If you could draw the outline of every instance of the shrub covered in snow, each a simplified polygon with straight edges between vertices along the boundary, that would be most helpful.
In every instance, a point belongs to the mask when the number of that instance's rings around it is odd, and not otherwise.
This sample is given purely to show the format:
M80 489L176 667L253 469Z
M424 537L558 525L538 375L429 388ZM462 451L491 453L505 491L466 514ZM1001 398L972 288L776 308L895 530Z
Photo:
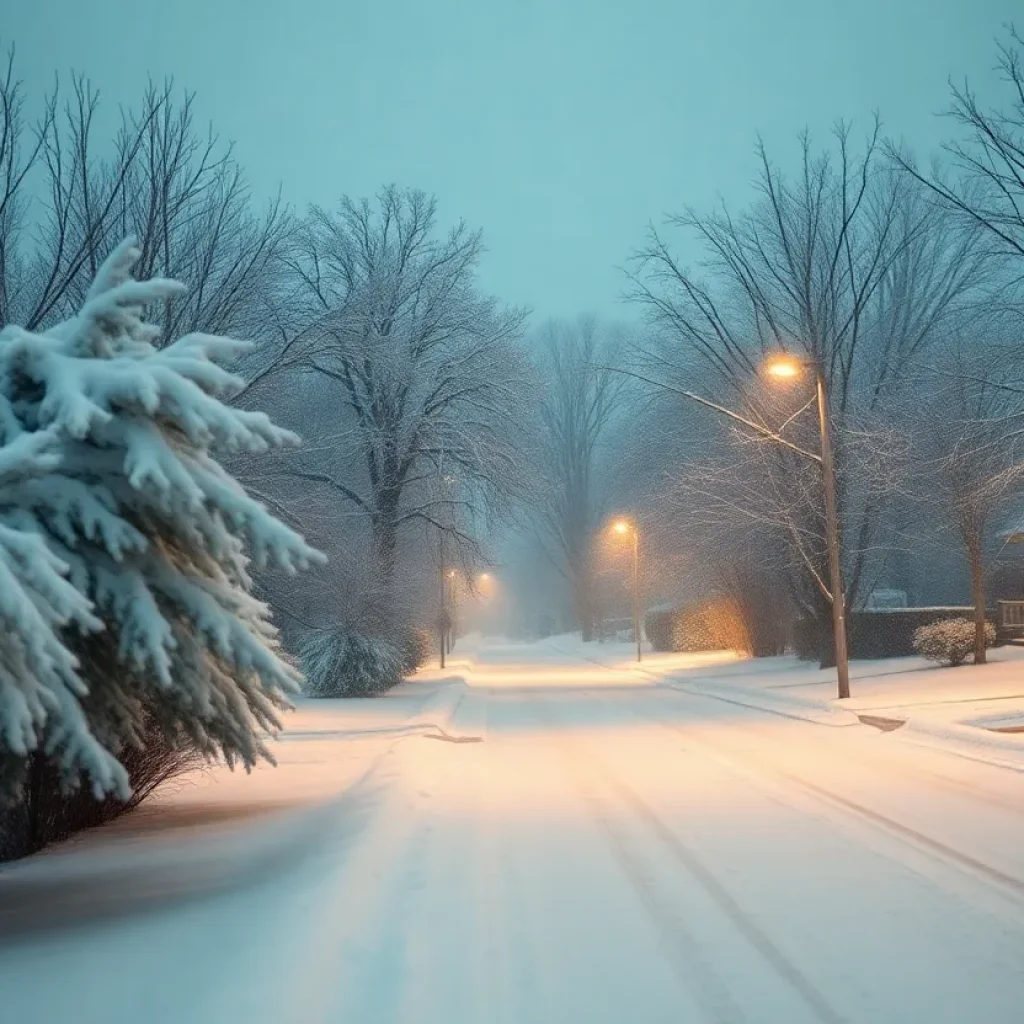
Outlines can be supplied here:
M965 618L948 618L918 628L914 634L914 649L919 655L937 663L955 666L962 664L975 650L975 623ZM985 624L986 646L994 646L996 639L995 629L991 622Z
M910 656L916 652L914 636L920 627L952 619L963 619L973 614L973 606L937 606L929 607L858 609L850 611L847 616L849 651L850 657L856 659L875 659ZM801 619L796 622L793 635L795 651L800 658L809 659L819 657L820 652L831 643L831 617L824 620Z
M87 828L98 826L136 807L158 787L175 778L201 767L205 759L190 745L172 746L163 731L152 725L146 725L141 744L126 747L118 757L127 774L131 788L131 796L125 801L116 796L107 796L98 800L86 786L68 792L62 789L59 769L39 751L29 758L26 783L21 799L8 806L0 806L0 862L24 857Z
M434 644L434 638L430 631L419 627L413 627L405 632L402 639L403 673L409 675L424 665L430 657Z
M305 692L311 697L328 698L371 696L383 693L401 681L403 673L403 652L398 645L387 639L360 636L343 628L314 631L307 635L301 646L301 662L305 677Z
M223 368L247 346L225 338L194 333L157 348L158 331L143 320L145 308L180 295L184 286L163 279L137 283L129 274L139 252L126 241L103 264L76 317L39 333L8 325L0 336L0 797L19 792L34 752L42 752L65 788L87 779L95 797L130 798L127 751L158 735L166 745L249 766L270 754L261 738L300 681L297 672L278 656L277 635L266 606L252 596L247 554L293 572L322 558L250 496L217 462L219 456L241 450L257 452L298 441L263 415L224 404L243 382Z

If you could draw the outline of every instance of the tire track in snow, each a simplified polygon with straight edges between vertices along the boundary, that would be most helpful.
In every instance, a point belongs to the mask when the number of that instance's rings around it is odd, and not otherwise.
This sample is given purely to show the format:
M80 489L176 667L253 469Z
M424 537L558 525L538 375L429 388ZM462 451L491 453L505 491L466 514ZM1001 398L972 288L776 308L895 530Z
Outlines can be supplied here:
M867 821L946 859L951 862L1007 889L1019 898L1024 898L1024 881L1011 875L924 833L817 784L782 770L776 769L777 774L803 789L831 803L854 813Z
M766 764L763 760L752 757L748 754L738 755L735 750L725 752L711 744L695 739L692 732L630 707L630 712L640 720L657 725L684 739L686 743L684 749L692 753L702 753L739 776L756 781L780 780L802 791L818 801L840 809L859 822L868 824L888 837L897 839L917 852L924 852L946 866L951 866L975 880L981 880L995 885L1018 900L1024 902L1024 880L989 864L944 842L791 771ZM734 726L737 732L762 736L756 725L739 723Z
M728 989L705 958L699 941L683 922L682 915L672 909L670 902L662 898L650 869L630 847L625 830L615 824L609 806L580 775L565 752L561 751L568 771L593 822L603 834L614 856L661 935L677 956L670 958L671 966L681 982L713 1019L721 1024L731 1024L744 1020L744 1016Z
M901 763L901 770L907 768L920 778L937 781L945 789L962 797L965 793L970 795L972 799L982 802L992 807L1010 812L1015 816L1024 816L1024 804L988 790L977 784L931 769L920 768L912 764L908 766Z
M824 1024L850 1024L846 1019L758 925L718 878L661 818L658 812L581 740L566 738L574 730L563 718L551 735L596 824L601 828L627 876L658 928L683 957L674 965L684 981L695 985L698 999L718 1022L744 1021L746 1017L704 956L699 941L682 922L681 914L670 911L670 903L645 874L641 858L630 849L625 830L614 824L607 801L602 801L578 770L579 754L588 761L623 806L631 810L714 903L744 939Z

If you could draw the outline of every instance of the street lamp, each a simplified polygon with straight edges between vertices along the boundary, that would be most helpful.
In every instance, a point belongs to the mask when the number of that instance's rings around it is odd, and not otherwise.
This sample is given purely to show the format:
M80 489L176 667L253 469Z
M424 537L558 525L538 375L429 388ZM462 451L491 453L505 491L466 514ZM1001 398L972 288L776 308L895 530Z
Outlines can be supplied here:
M446 647L449 647L450 633L448 622L449 613L448 606L448 578L455 574L446 570L445 529L443 522L438 522L438 556L440 585L439 590L440 605L438 622L439 642L439 661L441 670L446 667ZM439 454L438 465L438 482L441 500L441 507L439 515L443 516L456 482L456 477L444 473L444 450L442 446Z
M448 618L445 642L447 646L447 653L450 654L454 646L455 612L457 602L456 583L456 570L450 570L447 572L448 594Z
M618 519L612 525L612 530L621 536L632 534L633 544L632 587L633 619L637 659L639 663L642 659L642 654L640 624L640 593L639 570L639 531L636 523L626 519Z
M850 697L848 652L845 619L845 599L841 571L835 473L828 402L828 391L822 366L818 360L782 353L768 359L764 365L766 373L779 380L795 379L808 370L814 372L819 416L820 444L820 463L822 471L826 518L826 542L832 594L832 612L839 699Z

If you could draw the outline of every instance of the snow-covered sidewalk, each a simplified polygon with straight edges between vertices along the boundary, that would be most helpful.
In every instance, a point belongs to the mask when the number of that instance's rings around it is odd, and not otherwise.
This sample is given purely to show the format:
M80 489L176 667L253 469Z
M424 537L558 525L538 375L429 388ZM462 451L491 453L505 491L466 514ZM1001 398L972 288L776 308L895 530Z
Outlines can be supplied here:
M577 636L561 636L542 643L560 656L588 659L615 673L644 677L672 687L780 715L829 726L866 725L892 732L896 740L946 748L950 751L1024 769L1024 647L1006 646L989 651L989 664L981 666L940 667L916 657L851 662L851 699L839 701L835 692L835 672L792 657L746 659L726 651L698 655L645 653L639 665L630 644L581 644Z

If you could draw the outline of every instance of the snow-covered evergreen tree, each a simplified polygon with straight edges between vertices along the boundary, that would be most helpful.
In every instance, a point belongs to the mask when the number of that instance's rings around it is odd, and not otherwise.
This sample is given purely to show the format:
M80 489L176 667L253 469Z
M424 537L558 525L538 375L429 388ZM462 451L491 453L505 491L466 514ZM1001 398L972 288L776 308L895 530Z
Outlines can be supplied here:
M127 794L128 779L116 755L155 727L170 740L247 767L270 755L260 735L278 726L275 713L298 687L297 673L280 655L268 607L251 595L248 557L295 572L323 558L244 491L216 460L236 451L261 451L298 441L262 414L233 408L223 402L243 383L225 368L247 345L221 337L193 333L157 349L157 332L142 319L146 306L172 300L184 287L170 280L134 281L130 270L140 254L129 239L104 262L78 316L48 330L33 333L10 325L0 335L0 750L8 765L42 749L70 784L86 778L96 794Z

